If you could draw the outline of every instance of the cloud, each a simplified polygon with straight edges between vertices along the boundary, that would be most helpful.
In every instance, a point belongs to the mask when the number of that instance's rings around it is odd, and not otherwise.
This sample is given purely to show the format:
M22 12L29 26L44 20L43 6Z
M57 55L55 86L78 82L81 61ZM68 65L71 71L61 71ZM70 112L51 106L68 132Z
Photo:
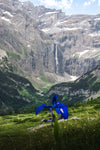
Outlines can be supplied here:
M95 2L97 0L91 0L91 2Z
M100 0L98 0L98 4L100 7Z
M90 1L85 1L84 4L84 6L87 6L92 4L97 0L88 0ZM99 0L99 1L100 1L100 0Z
M91 2L89 0L88 2L84 2L84 6L86 6L91 5Z
M47 7L51 7L54 8L52 7L59 9L67 9L71 8L71 6L73 2L73 0L59 0L61 1L53 0L38 0L41 4L42 5L43 5Z

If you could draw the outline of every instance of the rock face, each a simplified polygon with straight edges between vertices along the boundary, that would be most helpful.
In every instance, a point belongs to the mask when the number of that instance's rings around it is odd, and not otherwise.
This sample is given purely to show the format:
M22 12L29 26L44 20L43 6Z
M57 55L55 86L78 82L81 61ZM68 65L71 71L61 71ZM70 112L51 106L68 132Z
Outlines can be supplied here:
M54 19L58 12L57 11L53 11L40 16L40 20L46 22L46 24L41 23L43 24L40 27L41 30L52 37L53 40L56 40L57 44L58 42L60 46L60 51L62 52L63 56L63 60L64 72L66 72L72 75L80 76L93 68L99 64L100 64L100 40L99 42L100 34L100 15L93 16L83 15L65 16L63 13L62 17L60 17L58 16L50 25L46 18L47 17L51 18L53 17Z
M66 59L65 70L65 71L69 73L70 74L74 75L75 77L75 75L78 76L82 75L89 71L90 71L94 68L99 64L100 64L100 60L96 60L93 58L89 58L80 60L75 58L71 58L67 60Z
M9 57L9 60L13 63L20 66L21 69L25 71L29 71L31 73L37 74L37 75L42 73L51 69L51 72L54 72L54 67L49 67L54 65L54 57L51 55L54 55L52 47L55 44L51 43L49 36L43 33L37 28L36 21L35 11L34 7L32 3L28 2L22 4L20 1L16 0L8 0L6 1L0 1L0 43L1 49L2 49L6 50ZM16 56L20 57L18 58L20 59L15 59Z
M42 6L36 7L30 2L24 2L22 3L18 0L0 0L0 49L6 51L9 61L16 67L18 72L18 65L20 69L20 73L23 72L25 73L28 72L36 77L47 72L56 74L62 76L66 73L73 76L80 76L88 71L92 69L100 63L100 14L95 16L85 15L78 15L66 16L61 10L49 9Z

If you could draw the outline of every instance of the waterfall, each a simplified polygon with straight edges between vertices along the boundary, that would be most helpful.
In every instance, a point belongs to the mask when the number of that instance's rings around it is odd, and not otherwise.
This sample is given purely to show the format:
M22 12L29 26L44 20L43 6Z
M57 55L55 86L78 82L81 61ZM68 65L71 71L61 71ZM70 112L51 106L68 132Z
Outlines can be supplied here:
M58 60L58 55L57 44L55 44L56 48L55 46L55 67L56 65L55 70L58 75L58 63L59 65Z

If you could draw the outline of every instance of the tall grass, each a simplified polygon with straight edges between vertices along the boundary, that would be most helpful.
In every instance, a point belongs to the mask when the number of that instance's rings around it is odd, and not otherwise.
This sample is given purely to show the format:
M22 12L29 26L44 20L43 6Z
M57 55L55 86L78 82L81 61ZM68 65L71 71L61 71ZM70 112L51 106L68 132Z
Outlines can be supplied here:
M33 128L39 126L42 119L51 117L50 116L49 111L42 111L38 116L34 116L36 115L31 113L29 114L9 115L4 116L0 116L0 150L52 150L58 150L59 147L62 150L99 150L100 148L100 101L99 99L97 100L93 100L83 104L70 107L69 108L69 118L67 121L57 122L56 123L54 128L50 125L45 126L34 131L32 131ZM57 140L59 141L58 146L57 144Z

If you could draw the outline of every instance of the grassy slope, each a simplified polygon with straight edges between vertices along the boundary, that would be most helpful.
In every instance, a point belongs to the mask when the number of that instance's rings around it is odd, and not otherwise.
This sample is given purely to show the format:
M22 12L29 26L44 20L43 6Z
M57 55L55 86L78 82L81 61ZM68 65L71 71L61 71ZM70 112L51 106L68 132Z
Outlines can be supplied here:
M10 112L16 109L20 109L21 107L21 111L23 107L29 107L29 109L32 104L34 107L40 104L40 101L42 101L42 97L37 94L37 90L34 88L29 80L25 78L11 72L4 72L0 71L0 113L5 113L10 111Z
M52 86L52 84L53 86L55 82L51 81L53 82L48 81L48 80L44 74L39 77L41 78L37 78L31 75L29 76L31 77L28 77L35 88L36 89L43 92L44 93L46 93Z
M54 129L50 126L46 126L35 131L36 132L28 130L28 128L38 126L43 118L49 118L50 116L49 111L43 111L37 116L34 115L36 114L25 114L13 115L1 116L0 119L0 149L5 150L9 150L13 149L24 150L46 150L56 150L56 142L54 138ZM68 149L69 150L74 150L78 149L87 150L99 150L100 144L100 99L97 99L83 104L70 107L69 108L69 117L68 121L59 122L59 134L61 149L64 150Z
M85 94L84 95L85 91L88 91L88 89L91 93L90 94L91 97L91 94L98 94L98 98L99 97L100 85L100 76L96 74L100 74L99 69L100 71L100 65L98 66L94 69L91 71L87 73L83 76L78 79L74 82L70 82L57 84L51 87L51 88L48 93L51 91L56 91L58 93L57 91L60 91L60 93L62 92L62 95L65 95L60 97L63 99L63 103L68 104L73 104L81 102L88 98ZM68 94L63 94L63 93L67 92L66 88L70 88L69 92L70 91ZM81 90L83 90L84 92L84 93L82 93L80 92L78 93L77 92ZM72 96L71 93L72 93L74 92L74 94ZM77 94L75 94L75 92L77 93Z

